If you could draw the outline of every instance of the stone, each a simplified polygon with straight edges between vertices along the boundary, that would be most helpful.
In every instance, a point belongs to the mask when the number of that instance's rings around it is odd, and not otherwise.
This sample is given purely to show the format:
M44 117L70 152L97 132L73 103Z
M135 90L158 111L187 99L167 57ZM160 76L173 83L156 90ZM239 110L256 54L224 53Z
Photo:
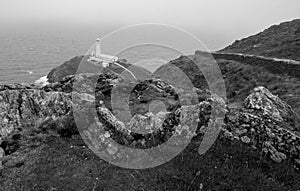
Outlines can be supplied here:
M296 160L300 158L300 147L296 146L300 144L300 138L297 130L296 129L296 123L292 123L294 112L291 107L270 92L270 91L263 87L257 87L252 92L244 101L244 107L240 108L231 108L229 112L226 113L226 121L223 132L225 137L232 139L231 137L235 137L245 143L254 148L261 148L265 153L269 153L271 159L277 162L281 162L289 158L293 160ZM244 124L250 124L246 127L251 131L241 131L241 127ZM290 121L290 125L283 125L282 121ZM228 136L229 134L233 135Z
M23 127L27 125L35 125L38 120L39 122L41 118L45 119L52 116L56 117L65 115L71 111L71 99L70 95L60 92L46 92L42 90L36 89L21 89L17 90L6 90L0 91L0 140L7 136L15 130Z
M5 156L5 150L4 152L3 148L0 147L0 170L2 167L2 163L1 159Z
M109 143L107 149L108 152L112 155L116 154L118 152L118 148L114 145L115 144Z
M287 127L291 130L295 130L294 124L297 122L294 120L298 118L296 114L289 105L282 100L277 96L273 95L267 88L260 86L255 88L254 89L249 96L245 99L244 104L245 108L247 109L251 109L261 113L266 116L278 122L287 122L291 125Z
M243 136L242 138L241 136L241 141L245 143L250 143L251 142L250 138L246 137L248 136Z
M223 134L220 135L231 140L239 140L254 148L261 149L270 154L270 158L276 162L280 162L290 158L295 161L299 160L300 152L300 138L295 132L295 122L293 125L293 112L292 108L264 87L255 88L249 96L245 99L243 108L227 108L223 99L206 91L194 89L202 101L194 105L180 105L176 95L176 88L158 79L148 79L142 83L126 85L125 81L120 76L112 74L81 74L76 76L72 75L64 76L60 82L51 83L42 88L20 85L0 86L0 142L15 131L19 131L27 125L38 126L48 121L54 121L60 134L65 136L68 130L63 127L72 121L73 111L77 116L76 125L83 126L82 132L85 137L93 141L94 147L101 148L99 141L106 141L110 138L116 138L128 146L136 144L138 148L146 148L150 145L161 143L161 140L148 140L144 137L136 141L132 133L142 126L147 133L162 133L161 139L166 141L171 135L167 132L175 132L177 136L184 135L191 137L199 135L203 136L209 130L209 124L214 124L211 114L218 116L226 115L224 124L220 123ZM130 102L133 109L140 105L145 101L150 103L155 98L163 101L166 105L166 111L156 113L146 112L142 113L134 112L127 124L118 119L111 105L108 94L113 88L117 88L121 91L127 91L132 87L136 87L131 95ZM110 153L116 153L118 148L113 145L105 145ZM196 130L190 128L194 123L199 123ZM79 89L72 90L75 81ZM120 134L114 135L113 126ZM106 131L99 131L99 127L104 128ZM183 87L181 94L186 95ZM185 97L192 97L188 93ZM289 125L282 125L284 121ZM91 112L96 107L97 111ZM216 110L212 112L212 106ZM94 87L96 80L98 84ZM92 89L96 91L91 94ZM200 93L205 93L205 97ZM122 113L122 109L117 112Z
M5 152L3 148L0 147L0 159L5 156Z

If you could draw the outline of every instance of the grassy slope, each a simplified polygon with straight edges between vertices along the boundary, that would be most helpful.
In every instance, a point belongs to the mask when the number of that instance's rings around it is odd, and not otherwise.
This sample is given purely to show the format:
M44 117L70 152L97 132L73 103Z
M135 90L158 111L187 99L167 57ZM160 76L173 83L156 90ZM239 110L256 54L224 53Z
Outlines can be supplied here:
M1 190L95 190L200 190L202 184L204 190L295 190L300 187L300 174L288 163L278 164L263 157L256 151L238 142L219 139L209 151L201 156L197 152L200 141L200 137L195 137L190 145L179 155L169 162L161 166L155 168L143 170L133 170L120 168L112 165L100 159L87 148L78 134L71 137L60 137L48 134L34 133L36 129L25 135L21 136L18 142L26 142L26 146L21 146L16 153L12 154L9 164L6 164L6 168L0 171ZM16 154L17 158L13 159Z
M294 110L298 113L300 112L300 79L292 77L285 75L274 74L266 70L262 67L245 65L238 62L227 60L218 60L221 70L225 77L225 81L228 99L232 102L239 102L245 99L251 90L255 87L259 86L263 86L270 90L273 94L278 95L282 99L292 106Z
M300 60L300 19L295 19L295 20L287 22L282 23L278 25L274 25L264 31L252 36L239 40L235 41L233 44L226 47L219 52L236 53L241 53L248 54L265 56L270 57L290 59L296 60Z

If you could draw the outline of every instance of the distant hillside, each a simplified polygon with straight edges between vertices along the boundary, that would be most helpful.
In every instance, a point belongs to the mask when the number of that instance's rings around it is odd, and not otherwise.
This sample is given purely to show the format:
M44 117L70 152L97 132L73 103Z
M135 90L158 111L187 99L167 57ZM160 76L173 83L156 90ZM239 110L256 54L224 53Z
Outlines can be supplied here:
M268 57L281 58L287 59L300 60L300 19L296 19L291 21L282 23L278 25L274 25L264 31L252 36L239 40L235 41L232 45L231 44L218 52L233 53L240 53L247 54L264 56Z
M248 56L213 53L212 55L218 64L224 79L227 97L227 101L231 104L236 104L245 99L251 90L258 86L263 86L269 89L274 94L278 96L292 106L296 113L300 114L300 75L299 77L300 68L300 64L290 64L287 62L271 59L262 58L253 56ZM176 84L176 87L185 85L188 87L184 81L181 72L177 71L182 71L188 78L194 87L201 89L209 88L203 72L210 69L208 59L205 63L208 65L201 64L201 72L195 64L204 59L203 57L211 57L211 55L200 51L196 51L195 55L183 56L171 61L167 64L162 66L154 72L152 76L155 77L159 76L171 84Z

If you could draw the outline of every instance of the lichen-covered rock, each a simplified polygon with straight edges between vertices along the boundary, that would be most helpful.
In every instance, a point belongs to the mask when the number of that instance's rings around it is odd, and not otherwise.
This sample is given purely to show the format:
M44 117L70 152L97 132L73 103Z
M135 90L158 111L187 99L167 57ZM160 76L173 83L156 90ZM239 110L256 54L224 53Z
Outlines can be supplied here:
M147 113L144 115L137 114L133 116L128 125L127 129L131 131L143 133L151 133L158 129L162 127L165 117L166 119L167 112L160 112L156 114L154 114L151 112L149 113Z
M285 160L300 161L300 141L295 112L284 102L265 88L257 86L244 102L244 107L233 109L226 109L225 101L207 91L196 89L194 94L198 96L194 104L183 105L177 93L188 98L194 98L190 93L185 94L184 89L179 90L158 79L151 79L136 83L129 83L119 76L112 74L95 75L91 74L79 74L81 75L64 77L62 81L50 84L41 89L31 86L18 85L8 86L1 86L0 97L0 140L9 135L14 131L22 129L27 125L34 125L42 121L52 120L61 134L67 136L73 133L75 124L80 126L79 131L87 140L92 140L94 149L99 150L102 144L106 143L107 152L117 155L120 151L117 146L106 141L109 137L122 145L134 148L151 148L163 143L173 136L187 135L192 136L198 135L203 136L207 133L216 134L215 140L219 134L218 125L222 124L222 136L232 140L239 140L245 144L265 152L273 161L280 162ZM118 93L116 98L117 102L127 97L132 116L129 121L121 121L118 117L118 111L122 112L121 108L114 108L111 104L111 94L116 89ZM148 110L149 104L154 100L162 101L166 106L166 110L156 113ZM186 125L181 125L184 120L187 124L196 118L199 122L194 132ZM146 102L146 111L138 113L139 107ZM216 123L218 116L222 119L226 112L224 124ZM72 124L69 129L67 123ZM74 82L77 87L74 91Z
M15 130L20 129L29 125L33 125L42 118L52 117L53 118L66 115L71 109L71 99L70 95L60 92L47 92L37 89L20 89L16 90L6 90L0 91L0 140L5 137L11 133Z
M48 84L41 88L47 92L52 91L58 91L67 93L71 93L73 90L77 92L93 93L95 88L95 86L99 77L98 75L90 73L83 73L85 74L72 75L68 75L64 77L60 81Z
M141 149L150 149L155 148L159 145L162 145L168 141L167 145L171 146L172 149L176 148L188 143L195 136L200 120L207 120L204 118L199 119L199 113L202 109L204 115L210 115L211 113L210 101L206 101L205 103L200 103L195 105L183 106L172 112L160 112L156 114L151 113L141 114L137 114L131 118L130 122L126 124L116 118L111 111L104 107L98 107L97 110L98 118L94 123L90 124L87 128L82 130L83 138L88 142L90 147L95 152L105 156L109 156L116 160L127 160L129 156L135 156L142 151ZM132 153L133 150L123 149L125 148L133 148L137 150ZM204 125L207 121L200 121ZM210 131L207 127L204 131Z
M290 130L300 130L297 126L298 125L296 119L298 118L290 106L278 97L274 95L267 89L261 86L260 87L256 87L252 92L246 99L244 102L244 105L246 109L250 109L260 113L265 116L279 122L285 122L289 124L290 126L289 125Z
M3 150L4 149L0 147L0 170L2 167L2 160L1 162L2 157L6 156L5 155L5 151Z
M241 140L241 141L265 152L273 161L280 162L287 159L295 162L300 159L300 138L295 123L291 123L288 125L284 125L283 121L288 122L292 122L294 113L291 107L277 97L273 95L266 89L262 87L258 87L249 95L245 101L245 108L235 109L231 109L226 115L224 130L224 136L233 139Z
M288 130L282 127L277 123L261 116L257 116L246 112L238 111L231 111L227 113L224 131L224 136L231 139L235 139L240 140L245 143L253 147L261 150L269 154L274 161L279 162L287 158L291 160L296 160L300 159L300 140L299 136ZM246 124L248 126L242 126Z
M32 89L36 88L35 85L31 84L0 84L0 91L9 90L15 90L28 89Z
M287 158L286 154L283 153L278 151L272 144L271 142L265 142L264 145L263 151L270 154L270 158L276 162L280 162L287 159ZM296 158L295 160L297 160Z

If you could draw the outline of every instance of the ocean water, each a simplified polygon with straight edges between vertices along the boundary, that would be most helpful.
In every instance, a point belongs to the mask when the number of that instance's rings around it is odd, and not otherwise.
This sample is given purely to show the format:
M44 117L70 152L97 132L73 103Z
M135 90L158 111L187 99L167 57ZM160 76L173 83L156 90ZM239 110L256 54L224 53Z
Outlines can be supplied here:
M96 37L100 37L114 30L111 29L99 30L86 29L82 27L85 30L74 29L60 30L60 28L50 27L37 30L35 28L29 27L30 29L25 30L13 29L0 31L0 84L21 83L34 83L35 81L48 74L50 70L75 56L86 54L95 42ZM152 72L160 66L181 55L181 54L173 50L158 46L148 45L128 48L126 51L120 52L119 57L127 59L128 62L145 68ZM110 53L109 50L114 48L119 49L118 45L126 41L131 41L131 37L135 38L135 34L130 33L125 37L127 38L113 39L106 44L104 53ZM198 47L196 45L189 50L188 53L193 54ZM171 36L172 32L166 31L166 35L160 35L163 40L165 36ZM180 46L183 46L182 40L181 39L176 43ZM173 39L178 38L175 33ZM187 47L191 46L188 42Z
M38 79L48 74L50 70L75 56L86 54L93 44L93 40L89 41L85 39L68 38L44 35L31 35L25 34L16 36L12 35L1 36L0 41L0 84L21 83L33 83ZM152 72L160 66L179 56L179 54L170 50L157 46L149 46L145 45L131 48L121 53L118 56L125 59L129 62L146 68Z
M86 41L74 38L75 39L41 34L31 34L26 33L22 34L0 34L0 84L17 83L32 83L39 78L48 74L51 69L61 64L65 61L77 55L84 54L89 47L91 42Z

